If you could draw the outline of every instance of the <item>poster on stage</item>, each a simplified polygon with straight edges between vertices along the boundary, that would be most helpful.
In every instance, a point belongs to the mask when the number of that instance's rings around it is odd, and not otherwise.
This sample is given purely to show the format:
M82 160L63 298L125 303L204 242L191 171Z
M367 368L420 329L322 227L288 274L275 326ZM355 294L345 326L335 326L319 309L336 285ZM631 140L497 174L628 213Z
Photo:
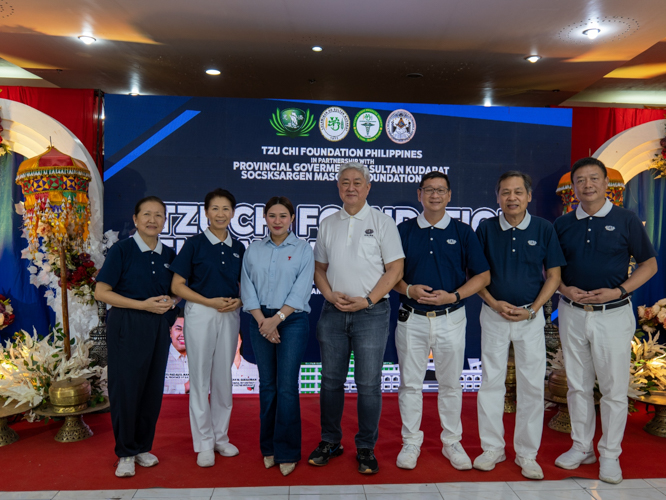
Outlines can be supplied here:
M368 203L400 222L418 215L417 186L423 175L434 170L449 175L452 197L446 212L475 229L481 221L499 213L494 190L497 177L507 170L521 170L533 178L534 193L529 212L552 221L560 214L560 202L555 192L559 178L570 169L571 109L551 108L516 108L398 103L107 95L105 103L105 168L104 213L105 229L118 230L120 239L128 237L133 229L131 214L136 201L147 195L157 195L167 204L167 220L160 240L178 251L187 238L204 230L208 225L203 206L204 195L218 186L231 191L238 201L229 229L233 237L247 245L268 235L262 209L271 196L286 196L293 202L296 212L294 234L314 245L321 220L341 209L336 182L339 165L348 161L357 161L369 167L372 178ZM311 300L310 333L301 380L302 391L316 391L320 354L315 329L324 299L313 285ZM465 359L480 359L480 300L474 296L466 301L467 326ZM390 335L384 361L398 370L394 336L399 300L392 291ZM243 359L252 364L255 360L248 334L248 315L241 313ZM395 370L385 373L385 390L395 386ZM237 382L249 388L251 383L239 377Z

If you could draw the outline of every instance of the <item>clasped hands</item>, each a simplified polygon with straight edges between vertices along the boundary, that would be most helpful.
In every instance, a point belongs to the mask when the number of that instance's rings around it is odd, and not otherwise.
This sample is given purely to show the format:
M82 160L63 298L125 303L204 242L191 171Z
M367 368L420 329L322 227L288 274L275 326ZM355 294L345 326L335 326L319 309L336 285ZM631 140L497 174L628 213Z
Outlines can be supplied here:
M409 296L420 304L429 305L444 305L456 303L457 299L456 294L447 292L443 290L433 290L432 287L417 284L409 286Z
M279 333L277 329L277 325L281 323L282 320L276 315L269 318L264 318L258 321L259 331L261 335L269 341L276 344L281 342Z
M208 299L206 306L216 309L219 313L235 311L235 310L242 306L241 298L234 298L216 297L216 298Z
M144 310L156 314L163 314L175 307L177 300L168 295L162 295L149 298L143 301Z
M563 287L561 291L566 297L575 302L583 304L600 304L609 302L620 299L623 293L617 288L612 289L608 288L602 288L589 291L585 291L573 286L568 287Z
M526 309L522 307L518 307L511 304L505 301L497 301L494 305L493 309L498 313L505 319L510 321L517 322L527 320L530 318L530 312Z

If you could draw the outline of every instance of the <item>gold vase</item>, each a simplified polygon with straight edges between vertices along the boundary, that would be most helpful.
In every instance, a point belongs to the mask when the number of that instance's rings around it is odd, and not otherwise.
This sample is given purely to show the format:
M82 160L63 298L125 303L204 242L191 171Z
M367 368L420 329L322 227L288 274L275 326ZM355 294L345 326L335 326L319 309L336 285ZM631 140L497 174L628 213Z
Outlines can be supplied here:
M52 383L49 389L49 397L54 413L67 414L75 413L86 409L91 396L91 386L89 381L83 378L78 378L74 379L69 378L58 381Z
M561 369L552 371L548 379L548 388L551 394L558 397L565 398L567 397L568 387L567 382L567 378L565 370Z

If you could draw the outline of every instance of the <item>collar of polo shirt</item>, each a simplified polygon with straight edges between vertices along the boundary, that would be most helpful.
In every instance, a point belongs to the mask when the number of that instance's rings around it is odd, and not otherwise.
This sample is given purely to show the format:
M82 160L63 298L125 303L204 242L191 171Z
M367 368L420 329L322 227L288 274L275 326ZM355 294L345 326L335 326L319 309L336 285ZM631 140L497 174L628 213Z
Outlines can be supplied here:
M214 245L218 244L222 241L221 240L215 236L209 228L207 228L204 232L205 235L210 242L210 243ZM230 247L232 247L232 241L231 236L229 231L227 229L227 236L224 241L223 243Z
M158 236L158 241L156 246L154 250L151 250L149 246L144 242L137 231L132 236L142 253L149 251L153 251L159 254L163 253L162 252L162 244Z
M293 231L289 231L287 236L279 246L288 245L295 245L298 238L294 235ZM273 246L278 247L273 241L271 237L270 232L269 235L262 240L264 244L269 245L267 244L272 244Z
M438 229L442 229L443 230L447 228L451 221L451 218L448 213L445 212L444 216L437 222L434 226L428 222L423 213L419 214L417 217L417 223L422 230L429 227L434 227Z
M525 216L521 222L515 227L520 230L524 230L528 228L531 220L531 216L527 210ZM500 213L499 220L500 226L502 231L506 231L514 227L505 219L504 213Z
M355 215L351 215L343 208L339 211L341 219L355 218L362 220L370 213L370 207L366 200L366 202L362 209Z
M598 217L602 218L606 216L611 210L613 206L612 201L611 203L607 198L602 208L596 213L592 215L586 213L579 203L576 212L576 218L579 220L588 217Z

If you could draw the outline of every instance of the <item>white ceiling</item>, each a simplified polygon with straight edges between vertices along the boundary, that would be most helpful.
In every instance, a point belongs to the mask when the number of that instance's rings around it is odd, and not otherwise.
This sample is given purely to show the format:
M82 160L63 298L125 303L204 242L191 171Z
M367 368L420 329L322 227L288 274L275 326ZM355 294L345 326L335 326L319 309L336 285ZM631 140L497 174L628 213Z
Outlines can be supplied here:
M205 96L357 100L524 106L571 105L666 106L666 5L663 0L353 0L71 0L0 0L0 59L0 84L73 88L98 88L108 93L128 93ZM603 30L595 41L588 40L581 32L592 25ZM86 46L76 38L83 33L95 36L98 42ZM536 53L544 58L532 65L523 58ZM223 72L216 78L203 73L212 66ZM325 49L319 54L309 50L315 43ZM410 73L422 73L422 78L407 78Z

